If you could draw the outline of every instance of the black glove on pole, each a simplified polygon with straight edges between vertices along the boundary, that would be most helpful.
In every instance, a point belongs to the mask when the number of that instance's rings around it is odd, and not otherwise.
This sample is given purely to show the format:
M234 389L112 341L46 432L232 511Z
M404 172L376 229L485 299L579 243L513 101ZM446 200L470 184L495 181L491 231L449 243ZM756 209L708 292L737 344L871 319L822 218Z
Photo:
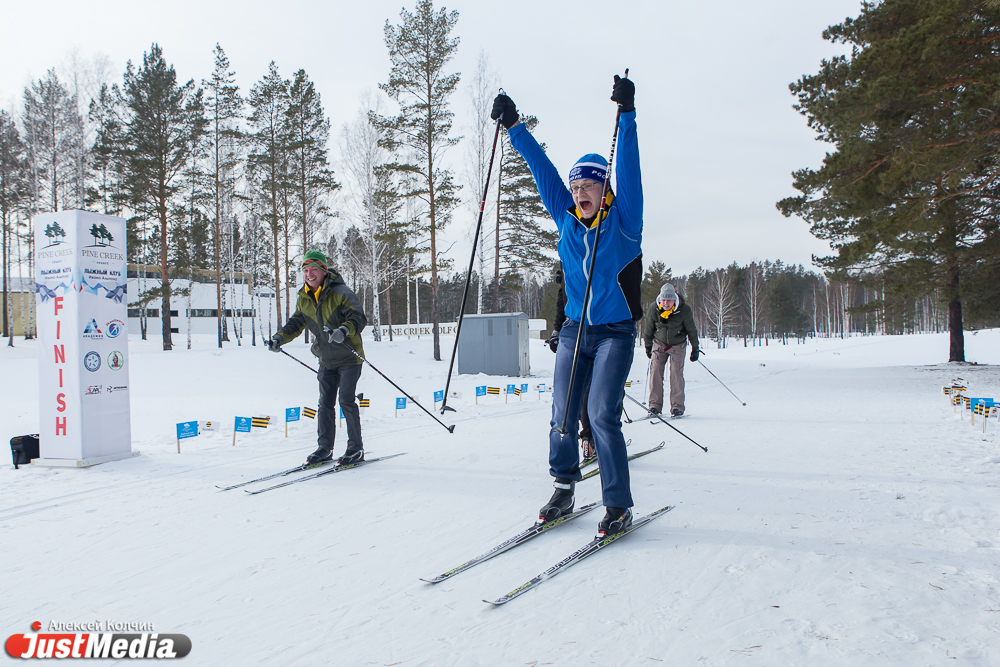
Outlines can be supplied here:
M615 81L611 98L612 101L618 102L620 111L627 113L635 110L634 103L635 89L634 84L631 80L615 75L614 79ZM626 69L626 78L628 72Z
M692 350L690 357L690 361L693 363L697 362L700 354L700 350L696 348Z
M593 248L579 323L578 332L575 344L568 389L566 395L562 424L552 430L563 436L567 435L568 412L572 395L582 338L591 291L602 226L602 217L607 211L607 196L614 163L614 157L618 135L620 116L623 110L619 103L617 111L608 165L602 190L601 206L596 217L596 228ZM616 85L620 84L621 78L615 75ZM626 80L628 75L628 67L625 71ZM634 100L634 84L632 88Z
M496 120L508 130L512 128L519 120L519 114L512 99L502 92L495 98L493 107L491 113L491 119Z
M502 121L498 121L496 126L491 155L486 177L483 195L481 200L479 216L472 246L472 250L463 297L460 309L456 328L455 341L452 354L442 402L441 415L446 411L456 411L447 406L451 378L457 351L471 280L479 237L482 226L486 197L488 192L492 167ZM496 110L497 102L502 98L506 99L513 108L513 102L501 90L501 94L496 99L494 105L494 111ZM514 115L516 120L517 113L515 108Z
M559 332L554 330L549 338L546 342L552 352L556 354L559 341Z
M281 340L275 337L273 337L266 342L266 346L268 350L275 353L279 352L282 344Z

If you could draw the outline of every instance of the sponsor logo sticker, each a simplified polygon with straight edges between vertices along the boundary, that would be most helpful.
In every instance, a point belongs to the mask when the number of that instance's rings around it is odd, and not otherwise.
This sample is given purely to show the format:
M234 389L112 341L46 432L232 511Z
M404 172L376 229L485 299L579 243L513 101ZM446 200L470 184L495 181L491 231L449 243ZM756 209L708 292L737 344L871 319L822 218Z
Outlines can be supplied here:
M89 385L84 395L98 395L102 393L102 385Z
M120 370L124 367L125 360L123 354L119 351L113 351L108 354L107 361L108 367L115 371Z
M84 365L87 370L91 372L97 371L100 367L102 362L100 353L93 351L88 351L84 358Z
M129 386L125 386L111 386L107 387L105 391L109 394L114 393L118 393L122 391L127 391Z
M90 339L99 339L104 337L104 333L100 329L95 319L92 318L84 330L83 334L83 338Z
M117 338L125 329L125 324L120 320L114 319L106 323L106 336L109 338Z

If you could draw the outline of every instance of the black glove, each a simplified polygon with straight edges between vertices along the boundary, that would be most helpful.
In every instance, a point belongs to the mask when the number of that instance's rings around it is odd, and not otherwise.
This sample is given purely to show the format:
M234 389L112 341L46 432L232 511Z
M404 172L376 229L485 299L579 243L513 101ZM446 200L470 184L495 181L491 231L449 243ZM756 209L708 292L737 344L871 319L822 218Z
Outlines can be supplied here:
M324 332L326 332L328 336L328 342L338 344L343 343L346 338L349 334L349 331L346 326L342 325L336 329L332 330L328 327L324 327Z
M504 94L500 94L495 98L491 115L491 119L495 120L499 119L502 125L508 130L514 126L519 120L519 115L515 105L511 98Z
M693 349L691 354L690 356L690 360L692 363L697 362L700 355L700 350L698 349Z
M652 347L650 346L645 348L647 358L651 359L652 355Z
M613 93L610 99L619 103L620 112L630 112L635 110L634 102L635 94L635 87L633 82L628 79L624 79L615 74L614 79Z
M550 348L553 353L556 353L559 342L559 331L553 331L546 343Z
M267 341L266 344L268 350L276 353L280 351L282 343L281 339L277 337L273 337Z

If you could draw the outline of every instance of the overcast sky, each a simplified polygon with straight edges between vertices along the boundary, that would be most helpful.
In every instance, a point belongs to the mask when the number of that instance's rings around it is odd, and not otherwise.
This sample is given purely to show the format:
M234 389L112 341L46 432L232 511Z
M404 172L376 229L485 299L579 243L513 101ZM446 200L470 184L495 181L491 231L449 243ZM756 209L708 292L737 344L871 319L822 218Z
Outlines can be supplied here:
M644 260L662 260L676 273L767 259L811 265L811 254L826 254L827 245L812 237L805 222L780 216L774 202L792 194L791 171L819 165L828 146L816 142L803 117L793 110L788 84L818 69L821 61L843 50L821 39L822 30L860 12L859 0L787 0L698 2L578 0L572 3L514 0L496 3L456 0L443 5L461 14L455 33L461 40L458 55L448 68L464 75L455 99L455 135L470 133L466 87L482 50L500 74L501 84L521 109L540 118L536 133L563 174L586 152L608 153L615 109L609 98L613 75L628 68L635 86L645 199ZM137 63L155 41L183 81L208 77L216 41L225 49L245 96L273 59L286 78L302 67L316 84L332 124L331 159L336 159L336 140L342 125L356 117L360 93L386 80L390 66L382 32L387 19L397 24L401 7L412 10L415 2L286 0L282 2L189 0L155 3L116 0L8 2L0 36L0 106L20 108L23 87L50 68L64 66L73 50L85 61L101 54L110 60L113 81L120 82L127 59ZM465 207L457 211L451 232L457 268L465 265L476 215ZM465 145L458 145L449 156L460 181L463 174Z

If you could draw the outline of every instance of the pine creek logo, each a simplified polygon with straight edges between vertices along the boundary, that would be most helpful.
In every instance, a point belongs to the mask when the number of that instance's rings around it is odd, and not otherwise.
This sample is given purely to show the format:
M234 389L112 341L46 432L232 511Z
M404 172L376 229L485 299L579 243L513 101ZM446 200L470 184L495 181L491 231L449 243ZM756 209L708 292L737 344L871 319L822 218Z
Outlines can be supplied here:
M186 657L192 649L191 640L184 634L162 634L154 632L153 623L98 621L83 623L67 623L50 621L46 633L39 633L43 625L37 621L32 624L33 633L13 634L7 640L5 646L7 654L13 658L60 659L73 658L108 659L174 659Z

